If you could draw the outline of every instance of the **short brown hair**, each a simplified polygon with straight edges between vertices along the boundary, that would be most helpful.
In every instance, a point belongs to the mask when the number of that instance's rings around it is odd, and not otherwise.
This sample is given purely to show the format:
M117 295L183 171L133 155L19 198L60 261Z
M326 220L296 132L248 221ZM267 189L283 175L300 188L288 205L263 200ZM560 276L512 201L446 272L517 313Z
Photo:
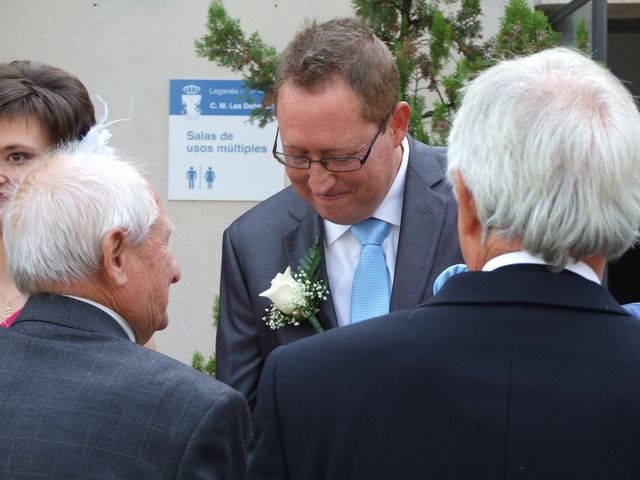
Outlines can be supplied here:
M56 145L81 139L95 123L94 108L87 90L77 77L61 69L40 63L28 61L14 61L6 64L0 64L0 117L6 117L10 119L33 116L41 122L42 126L48 133L52 142Z
M394 108L398 100L398 70L393 57L387 47L362 20L354 18L339 18L319 24L315 22L298 32L282 54L277 67L274 92L276 106L280 87L291 81L295 86L310 90L320 87L337 78L344 80L356 93L360 100L360 107L363 118L374 123L381 123Z

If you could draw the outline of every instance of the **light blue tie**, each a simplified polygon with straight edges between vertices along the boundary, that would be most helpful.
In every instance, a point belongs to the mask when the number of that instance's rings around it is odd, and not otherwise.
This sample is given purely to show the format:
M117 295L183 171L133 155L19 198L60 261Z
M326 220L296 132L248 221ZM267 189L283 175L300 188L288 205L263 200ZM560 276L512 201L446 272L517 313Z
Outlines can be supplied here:
M389 312L390 290L389 276L382 248L382 244L388 232L388 224L381 220L370 218L351 227L351 233L361 245L361 250L359 263L355 271L352 285L351 304L351 324L385 314Z

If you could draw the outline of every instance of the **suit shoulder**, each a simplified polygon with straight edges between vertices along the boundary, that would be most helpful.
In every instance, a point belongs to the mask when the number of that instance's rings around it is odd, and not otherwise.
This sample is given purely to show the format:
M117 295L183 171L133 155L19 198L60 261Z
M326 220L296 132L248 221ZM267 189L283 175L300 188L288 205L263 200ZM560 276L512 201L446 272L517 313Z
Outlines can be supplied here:
M457 208L451 186L446 177L447 160L446 153L446 148L429 146L408 137L410 146L405 195L415 199L425 198L429 196L435 200L437 198L455 212ZM455 223L451 223L449 228L456 230Z
M442 146L433 146L425 144L408 136L408 139L411 153L415 153L415 156L419 158L426 158L436 160L442 173L446 172L447 164L447 148Z
M142 382L150 390L161 390L169 388L179 397L187 395L191 402L201 403L204 409L209 407L205 406L223 400L233 402L242 402L244 397L230 387L200 372L193 368L163 354L136 345L132 345L136 351L127 361L132 364L131 373L136 382Z
M433 190L437 191L445 196L449 196L451 189L446 179L447 159L445 147L434 147L421 143L408 136L409 146L409 160L407 176L408 182L413 178L419 178L423 181Z

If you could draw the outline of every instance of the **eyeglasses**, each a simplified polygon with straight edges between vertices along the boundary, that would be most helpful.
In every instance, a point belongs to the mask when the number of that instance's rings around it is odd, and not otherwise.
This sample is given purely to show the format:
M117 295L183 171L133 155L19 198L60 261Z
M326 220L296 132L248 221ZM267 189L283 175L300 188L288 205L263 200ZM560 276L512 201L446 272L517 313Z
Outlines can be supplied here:
M346 172L360 170L369 157L373 146L386 124L389 115L387 115L382 122L373 138L369 144L366 152L362 158L356 156L334 157L323 157L318 160L311 159L308 154L302 155L294 155L282 153L277 151L278 142L279 126L277 130L272 152L275 159L280 163L288 167L299 169L309 169L312 163L321 163L326 170L334 172Z

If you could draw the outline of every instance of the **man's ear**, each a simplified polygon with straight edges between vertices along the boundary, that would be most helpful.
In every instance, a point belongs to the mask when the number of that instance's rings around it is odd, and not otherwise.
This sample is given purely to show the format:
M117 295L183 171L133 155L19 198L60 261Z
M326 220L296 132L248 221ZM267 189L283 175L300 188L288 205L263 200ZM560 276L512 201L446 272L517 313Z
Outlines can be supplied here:
M106 277L118 286L125 286L128 280L126 271L129 249L129 245L124 231L120 228L112 228L104 235L101 246L102 248L102 269Z
M397 103L390 117L388 127L392 133L394 147L400 145L406 134L408 129L410 116L410 108L407 102L402 101Z
M460 238L464 237L476 235L481 233L481 226L477 216L477 209L472 194L467 188L459 168L454 171L454 185L458 207L458 228Z

